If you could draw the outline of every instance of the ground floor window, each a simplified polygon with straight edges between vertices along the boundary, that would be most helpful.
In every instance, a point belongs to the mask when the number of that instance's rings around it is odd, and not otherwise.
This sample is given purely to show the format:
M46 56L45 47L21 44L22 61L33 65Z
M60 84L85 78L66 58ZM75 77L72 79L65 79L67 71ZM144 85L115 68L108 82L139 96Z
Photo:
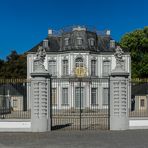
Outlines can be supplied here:
M91 105L96 105L97 103L96 99L97 97L97 88L91 88Z
M56 88L52 88L52 105L57 105L57 92Z
M68 88L62 88L62 105L68 105Z
M108 105L108 88L103 88L103 105Z
M81 107L83 107L84 106L84 102L83 101L84 88L81 88L81 90L80 90L80 87L77 87L75 88L75 107L80 107L80 103L81 103ZM80 92L82 92L80 93ZM80 102L81 101L81 102Z
M145 107L145 101L146 100L142 99L140 101L140 107Z

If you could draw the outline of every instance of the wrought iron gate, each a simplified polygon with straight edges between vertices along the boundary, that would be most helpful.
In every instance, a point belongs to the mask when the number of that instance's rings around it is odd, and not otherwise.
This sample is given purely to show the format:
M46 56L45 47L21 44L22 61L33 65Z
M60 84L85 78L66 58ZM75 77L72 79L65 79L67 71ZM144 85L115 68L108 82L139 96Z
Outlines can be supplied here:
M51 107L51 122L52 130L59 129L69 130L70 129L84 130L93 129L101 129L105 130L109 129L109 83L108 78L55 78L51 78L51 97L50 101Z

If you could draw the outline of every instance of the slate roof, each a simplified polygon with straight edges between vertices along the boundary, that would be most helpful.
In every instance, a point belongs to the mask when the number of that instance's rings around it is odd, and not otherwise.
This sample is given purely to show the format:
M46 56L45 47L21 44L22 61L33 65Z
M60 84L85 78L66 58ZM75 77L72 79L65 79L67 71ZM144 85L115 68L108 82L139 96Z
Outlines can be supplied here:
M63 43L62 43L64 38L66 34L70 36L72 35L70 34L73 34L76 38L77 34L77 33L72 33L75 32L74 31L70 31L70 32L67 33L67 32L62 33L58 35L51 35L45 38L47 41L48 39L48 45L50 47L46 49L46 52L61 52L68 51L73 50L71 51L77 50L81 50L81 48L77 49L78 48L73 48L73 46L72 45L68 45L71 46L71 49L67 48L66 50L63 48ZM111 36L109 35L103 34L105 35L100 35L95 32L87 31L85 31L85 37L83 38L87 40L86 41L85 43L89 41L87 39L91 36L95 38L96 38L97 45L96 43L95 47L96 46L94 51L97 52L112 52L115 50L112 48L110 48L110 40L112 40ZM37 52L38 47L43 45L43 41L42 41L39 43L31 49L28 51L26 52L28 53ZM84 43L85 49L82 47L83 52L84 51L87 50L87 51L91 50L89 47L87 49ZM81 35L83 35L84 33L83 31ZM78 35L79 33L78 31L78 33ZM73 38L72 39L73 41ZM93 51L93 48L92 50Z
M48 46L51 48L46 49L46 52L55 52L60 51L60 37L56 37L53 36L49 37L48 37L44 39L48 40ZM42 41L39 43L31 49L27 52L37 52L38 47L43 45L43 41Z

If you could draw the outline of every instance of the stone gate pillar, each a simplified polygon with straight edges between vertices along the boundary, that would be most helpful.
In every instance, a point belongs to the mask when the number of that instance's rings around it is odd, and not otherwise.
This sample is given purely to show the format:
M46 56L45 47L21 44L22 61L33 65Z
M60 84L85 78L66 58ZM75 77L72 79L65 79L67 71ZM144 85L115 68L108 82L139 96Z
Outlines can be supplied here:
M46 54L44 49L41 47L40 46L37 53L37 57L34 61L34 71L35 72L31 73L32 80L31 78L31 98L32 102L31 111L31 126L32 132L44 132L49 131L51 126L50 125L50 94L49 96L50 90L49 92L50 86L50 79L49 81L50 76L47 70L46 71L44 66L45 65L43 65Z
M110 78L110 130L127 130L129 126L128 111L128 95L129 77L129 73L124 71L122 68L123 64L122 53L123 55L122 49L118 46L116 49L115 55L116 61L116 66L114 70L112 72Z

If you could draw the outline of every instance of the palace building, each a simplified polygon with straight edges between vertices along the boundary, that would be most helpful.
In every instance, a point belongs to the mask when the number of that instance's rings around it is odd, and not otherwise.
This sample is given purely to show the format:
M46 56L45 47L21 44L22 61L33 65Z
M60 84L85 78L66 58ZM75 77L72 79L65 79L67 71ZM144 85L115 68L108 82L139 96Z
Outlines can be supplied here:
M51 101L54 108L63 109L70 109L77 108L88 109L105 108L108 106L109 78L110 73L114 69L116 65L116 61L114 56L115 48L117 48L116 43L112 38L109 30L103 31L99 31L88 27L80 26L73 26L71 27L65 28L57 33L50 29L48 31L48 36L39 43L34 47L27 52L27 78L30 79L31 75L35 68L34 62L33 62L36 57L37 50L40 48L44 48L46 51L46 56L44 64L46 68L51 75L52 87L52 99ZM126 72L131 73L130 66L130 54L125 52L123 56L123 62L122 67ZM30 100L30 86L28 86L28 103Z

